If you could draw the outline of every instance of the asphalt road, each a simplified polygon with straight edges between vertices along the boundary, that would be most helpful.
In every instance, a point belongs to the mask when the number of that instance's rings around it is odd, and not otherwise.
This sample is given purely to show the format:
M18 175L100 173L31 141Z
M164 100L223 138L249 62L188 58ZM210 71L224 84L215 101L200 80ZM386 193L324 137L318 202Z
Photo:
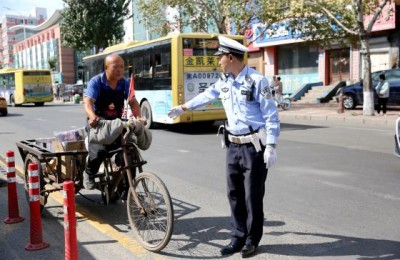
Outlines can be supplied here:
M270 171L266 184L267 192L264 200L266 218L263 238L256 259L400 259L400 184L399 159L392 154L394 130L364 125L338 125L334 122L300 121L293 122L287 120L282 122L282 130L278 148L278 165ZM107 207L99 203L94 203L77 194L79 254L82 259L219 259L219 249L229 241L229 210L225 192L224 160L225 154L216 135L216 126L208 127L196 125L153 129L153 145L142 155L149 162L144 169L158 174L167 185L173 199L175 214L175 227L171 242L161 254L152 254L140 248L130 231L126 214L126 206L120 202ZM53 104L42 107L28 107L10 108L8 117L0 118L0 153L3 157L8 148L16 151L17 166L22 167L22 162L15 145L15 141L52 136L54 131L67 130L84 126L83 106L70 104ZM60 195L52 194L43 214L44 239L50 243L50 248L36 252L26 252L23 248L29 239L29 222L12 225L0 224L0 241L5 241L5 246L0 248L0 254L14 259L37 258L57 259L63 257L63 221ZM27 206L21 185L19 185L21 215L28 219ZM82 192L93 200L101 200L98 192ZM6 201L6 188L0 188L1 201ZM0 217L5 219L7 210L2 202ZM228 259L240 259L237 254Z

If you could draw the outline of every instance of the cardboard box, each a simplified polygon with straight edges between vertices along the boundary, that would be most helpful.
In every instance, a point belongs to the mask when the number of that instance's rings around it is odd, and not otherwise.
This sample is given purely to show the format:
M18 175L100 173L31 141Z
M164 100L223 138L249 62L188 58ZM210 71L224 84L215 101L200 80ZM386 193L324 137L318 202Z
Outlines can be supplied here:
M52 146L54 150L54 152L73 151L73 150L82 151L82 150L86 151L85 143L83 140L79 141L75 141L61 142L57 140L53 140ZM72 156L61 156L61 163L60 161L62 176L63 180L70 179L72 179L71 162ZM85 155L79 155L81 162L81 163L85 163L86 157ZM55 157L55 162L50 162L51 167L57 167L57 160Z

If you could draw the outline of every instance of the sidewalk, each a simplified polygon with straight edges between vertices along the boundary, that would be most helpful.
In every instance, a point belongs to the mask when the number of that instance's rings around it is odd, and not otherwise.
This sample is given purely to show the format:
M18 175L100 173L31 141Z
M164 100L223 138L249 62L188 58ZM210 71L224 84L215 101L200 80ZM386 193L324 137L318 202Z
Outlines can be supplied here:
M389 107L386 116L381 116L377 115L373 116L364 116L363 111L361 106L353 110L344 110L344 113L338 113L338 105L334 103L308 104L296 104L294 101L290 110L284 111L280 109L279 114L281 121L290 120L317 121L323 121L350 124L361 124L373 126L378 126L388 128L394 128L396 120L399 116L400 111L400 107Z

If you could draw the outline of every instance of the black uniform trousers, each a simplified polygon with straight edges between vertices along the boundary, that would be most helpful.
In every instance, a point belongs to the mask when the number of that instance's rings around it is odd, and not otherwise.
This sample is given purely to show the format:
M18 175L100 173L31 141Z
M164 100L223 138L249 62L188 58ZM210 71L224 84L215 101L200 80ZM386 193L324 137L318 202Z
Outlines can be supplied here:
M251 245L258 246L263 233L264 216L263 207L263 199L265 192L265 183L268 171L264 162L263 155L265 147L261 151L257 153L253 144L240 144L230 143L227 149L227 156L226 161L227 167L226 171L227 185L227 193L231 210L231 216L232 234L231 243L241 245Z

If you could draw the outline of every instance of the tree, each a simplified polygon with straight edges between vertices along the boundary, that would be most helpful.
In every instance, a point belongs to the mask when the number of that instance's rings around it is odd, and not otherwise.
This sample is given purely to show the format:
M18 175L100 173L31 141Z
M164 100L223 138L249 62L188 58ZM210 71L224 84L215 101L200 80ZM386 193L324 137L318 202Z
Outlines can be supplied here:
M56 70L57 61L56 57L52 56L54 57L50 57L47 62L48 62L49 68L50 69L54 71L55 70Z
M136 16L141 20L145 27L159 34L164 35L173 30L183 31L185 27L189 26L193 32L210 32L210 28L219 33L224 34L231 34L229 33L242 34L252 23L260 21L257 19L262 16L268 17L266 21L269 23L278 21L277 18L281 18L280 13L276 11L275 7L281 5L282 0L273 0L269 1L257 0L199 0L137 0L139 13L145 13L145 16ZM170 12L168 7L174 8L176 12Z
M204 24L213 25L221 33L228 33L243 34L248 27L255 23L264 23L264 29L260 37L265 33L273 35L280 26L278 24L284 24L291 33L306 41L312 41L322 46L329 47L332 43L357 46L360 50L364 67L363 74L364 103L363 115L374 115L374 94L371 84L371 67L369 41L373 26L378 17L382 14L382 8L394 0L271 0L267 1L263 0L159 0L138 0L139 12L147 14L143 19L146 28L163 28L161 34L165 34L171 24L181 32L184 27L190 25L194 32L204 30ZM178 14L169 19L165 19L166 10L168 6L176 8ZM367 16L371 17L369 21L364 20ZM395 11L389 9L388 12Z
M130 18L129 9L130 0L62 0L67 6L62 12L61 30L62 44L65 46L70 47L76 50L86 50L94 47L96 54L101 48L105 48L113 44L121 42L125 33L124 30L123 24L126 19Z
M392 1L388 0L364 0L340 0L336 1L324 0L302 0L293 5L291 9L291 13L288 17L288 25L295 32L301 32L299 37L308 40L316 41L322 45L330 45L332 42L346 44L356 44L360 49L363 66L363 96L364 100L363 107L363 115L374 115L374 92L371 85L371 66L369 40L373 26L377 19L382 13L383 7ZM388 8L387 12L395 11ZM368 15L369 20L365 19Z

